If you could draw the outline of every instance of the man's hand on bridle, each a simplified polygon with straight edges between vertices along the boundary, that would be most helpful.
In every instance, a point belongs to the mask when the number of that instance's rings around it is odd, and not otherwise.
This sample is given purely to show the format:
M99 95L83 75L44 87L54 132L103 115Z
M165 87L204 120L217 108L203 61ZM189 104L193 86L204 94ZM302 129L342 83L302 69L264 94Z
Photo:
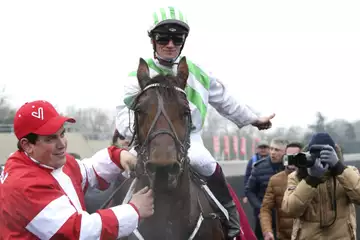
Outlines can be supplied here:
M124 170L125 171L129 173L132 171L134 171L137 161L137 157L128 151L126 150L122 150L120 154L120 163L121 165Z
M265 117L261 117L257 119L254 123L251 124L256 127L260 130L265 130L271 128L272 126L271 120L275 117L275 113L274 113L269 116Z

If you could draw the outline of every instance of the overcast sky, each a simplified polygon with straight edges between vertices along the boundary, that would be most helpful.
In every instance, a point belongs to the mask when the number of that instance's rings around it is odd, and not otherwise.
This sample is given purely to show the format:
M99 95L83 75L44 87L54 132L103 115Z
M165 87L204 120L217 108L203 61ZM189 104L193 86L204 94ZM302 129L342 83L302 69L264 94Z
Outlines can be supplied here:
M45 99L64 109L71 104L80 107L94 106L114 110L117 102L121 101L122 81L129 72L136 70L139 57L151 57L152 49L146 32L152 20L152 9L161 6L172 5L180 8L188 17L191 31L183 53L206 70L214 73L240 101L246 103L264 114L277 113L274 126L304 125L314 120L315 111L321 111L330 118L346 118L350 120L360 119L360 113L355 102L360 91L360 1L316 1L312 0L292 1L213 1L195 0L162 1L154 0L110 1L72 0L12 1L0 1L0 86L5 86L13 106L18 107L24 102L39 99Z

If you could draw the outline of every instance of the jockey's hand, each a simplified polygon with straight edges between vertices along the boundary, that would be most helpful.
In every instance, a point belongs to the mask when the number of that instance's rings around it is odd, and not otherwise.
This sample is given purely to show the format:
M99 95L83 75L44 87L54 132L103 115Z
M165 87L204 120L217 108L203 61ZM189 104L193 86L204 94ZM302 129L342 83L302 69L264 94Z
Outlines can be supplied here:
M275 113L274 113L269 116L265 117L261 117L257 119L254 123L251 124L256 127L260 130L263 130L271 128L272 126L271 120L275 117Z
M120 162L122 167L125 171L129 173L130 172L135 169L135 168L137 161L137 157L128 151L126 150L122 150L120 154Z

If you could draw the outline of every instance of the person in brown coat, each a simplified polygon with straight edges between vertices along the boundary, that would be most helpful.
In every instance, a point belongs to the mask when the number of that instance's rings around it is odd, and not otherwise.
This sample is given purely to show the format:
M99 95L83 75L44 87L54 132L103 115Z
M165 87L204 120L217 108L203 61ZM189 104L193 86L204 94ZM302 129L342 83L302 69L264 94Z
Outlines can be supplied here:
M283 198L282 206L282 210L294 218L292 237L293 240L356 240L356 228L354 208L354 204L360 204L360 175L358 170L354 167L345 165L342 160L342 156L340 150L329 135L325 133L319 133L314 135L309 144L309 148L310 152L317 146L321 145L319 156L316 157L314 164L310 167L304 168L300 168L288 176L288 185Z
M293 155L299 153L302 148L302 144L293 142L287 145L286 150L286 154L283 162L286 169L276 174L270 178L262 204L260 211L260 221L263 234L265 240L273 240L275 239L272 227L272 219L273 209L275 209L276 217L276 239L283 240L290 240L292 231L293 223L293 218L285 213L281 210L281 206L283 198L287 185L287 181L288 175L297 169L294 165L288 165L287 159L286 155Z

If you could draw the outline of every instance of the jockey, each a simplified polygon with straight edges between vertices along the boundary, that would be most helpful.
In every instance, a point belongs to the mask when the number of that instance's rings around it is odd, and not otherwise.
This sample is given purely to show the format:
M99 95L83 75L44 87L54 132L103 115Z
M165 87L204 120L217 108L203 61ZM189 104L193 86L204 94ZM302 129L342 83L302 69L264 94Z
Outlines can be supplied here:
M188 66L190 74L187 83L186 91L190 105L193 127L190 138L191 144L188 154L192 168L205 177L206 177L208 186L223 206L228 210L229 214L228 231L231 238L239 235L240 231L239 217L234 203L227 187L226 181L220 166L205 147L201 137L201 133L207 112L208 104L210 104L221 114L236 124L239 128L251 124L261 129L266 129L271 127L271 120L274 116L274 114L268 117L259 117L246 105L238 103L233 96L231 96L223 84L216 78L202 69L197 65L187 59ZM187 19L183 13L174 7L164 7L153 13L153 17L151 26L148 32L153 48L153 58L148 59L147 62L150 69L150 78L158 74L176 74L180 54L184 46L190 30ZM135 72L130 73L124 84L124 96L117 108L116 125L118 132L127 139L131 140L132 136L131 126L133 126L133 112L129 111L132 101L140 90Z
M33 101L25 104L16 112L14 122L14 131L18 141L18 150L9 156L0 179L0 239L116 239L130 235L137 227L140 219L151 216L154 212L153 205L152 191L145 188L135 194L129 204L117 206L107 209L99 210L91 215L85 211L84 194L89 187L96 187L100 189L106 189L124 169L128 170L130 166L136 162L136 158L127 151L114 146L100 150L94 156L80 161L66 153L67 145L64 122L75 122L74 119L60 116L52 105L45 101Z

